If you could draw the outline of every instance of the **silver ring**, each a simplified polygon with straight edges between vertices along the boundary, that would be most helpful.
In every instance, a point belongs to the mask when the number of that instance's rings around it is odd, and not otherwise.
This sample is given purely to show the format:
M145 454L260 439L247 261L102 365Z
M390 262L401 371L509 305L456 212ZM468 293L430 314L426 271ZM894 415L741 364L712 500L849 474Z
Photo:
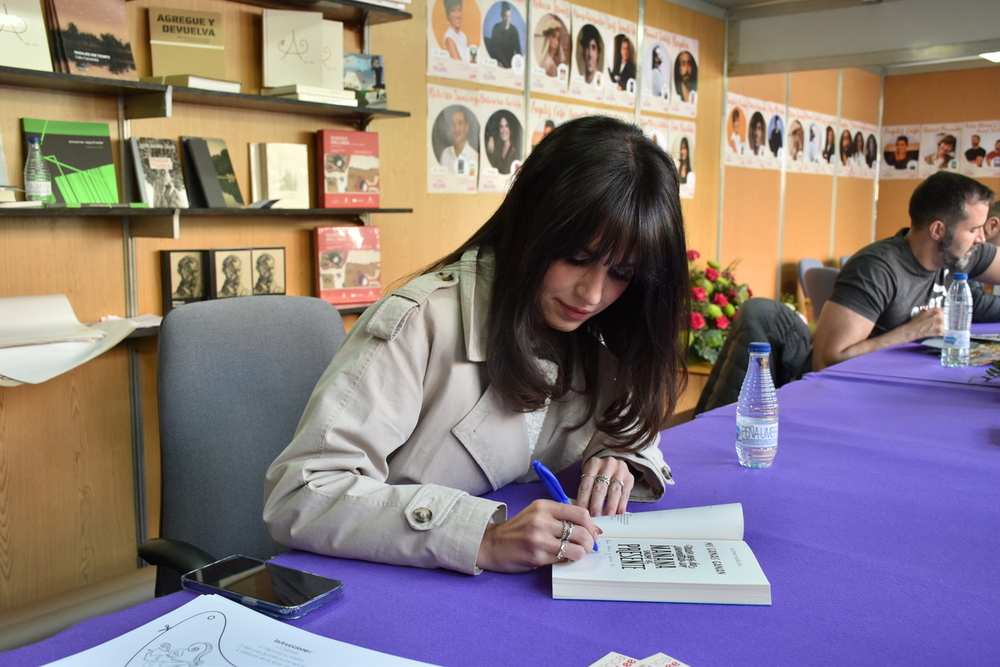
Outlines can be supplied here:
M596 481L603 483L609 486L610 486L610 480L607 476L600 474L599 474L595 476Z
M570 539L574 526L572 522L566 520L562 520L563 531L559 541L567 541Z
M560 540L560 548L557 555L557 560L561 560L565 558L564 552L566 547L568 544L568 540Z
M616 482L622 485L622 488L624 488L624 484L623 480L615 478L610 480L609 486L610 488L610 485L616 483Z
M588 476L593 477L596 479L597 477L597 475L593 473L591 473L587 472L589 473L584 473L581 475L581 479Z

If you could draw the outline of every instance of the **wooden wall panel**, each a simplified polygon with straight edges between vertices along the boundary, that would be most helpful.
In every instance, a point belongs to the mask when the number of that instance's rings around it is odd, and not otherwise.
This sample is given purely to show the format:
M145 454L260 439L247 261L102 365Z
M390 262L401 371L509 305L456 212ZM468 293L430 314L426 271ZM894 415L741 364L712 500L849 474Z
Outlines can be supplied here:
M777 171L728 167L726 171L723 211L722 245L721 262L725 265L735 260L741 260L735 275L741 281L749 284L755 296L778 298L776 292L779 241L780 193L781 174Z

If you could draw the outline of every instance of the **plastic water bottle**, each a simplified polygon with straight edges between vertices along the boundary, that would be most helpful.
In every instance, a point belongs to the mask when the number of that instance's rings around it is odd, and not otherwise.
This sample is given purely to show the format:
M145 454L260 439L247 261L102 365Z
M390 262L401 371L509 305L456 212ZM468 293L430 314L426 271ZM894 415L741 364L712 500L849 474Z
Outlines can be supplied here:
M772 464L777 449L778 439L778 405L769 362L770 344L755 342L749 345L750 355L748 369L739 396L736 413L736 448L739 461L741 465L752 468L765 468Z
M964 273L954 273L952 284L948 291L944 308L945 328L941 359L941 365L948 367L967 367L969 363L970 339L970 332L973 306L971 293L967 280L968 276Z
M30 201L41 201L47 203L56 202L52 190L52 180L50 170L41 153L41 143L39 137L29 137L28 142L28 153L24 170L25 200Z

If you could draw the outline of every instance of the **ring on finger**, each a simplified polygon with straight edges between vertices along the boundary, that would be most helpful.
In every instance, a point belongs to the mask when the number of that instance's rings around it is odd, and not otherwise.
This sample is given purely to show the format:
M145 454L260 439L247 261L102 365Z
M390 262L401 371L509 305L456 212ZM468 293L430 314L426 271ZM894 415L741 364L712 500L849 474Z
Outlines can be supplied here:
M597 475L596 474L587 472L588 473L584 473L581 475L581 479L585 477L592 477L596 479Z
M611 480L607 476L600 474L599 474L595 476L596 481L603 483L609 486L610 486L610 482Z
M615 478L610 480L609 485L609 486L615 483L617 483L621 484L623 489L624 489L624 483L622 479L619 479Z
M562 520L563 530L559 541L565 542L570 540L574 526L574 524L567 520Z
M567 540L560 540L560 547L557 556L557 560L561 560L565 558L565 552L564 554L566 548L569 543Z

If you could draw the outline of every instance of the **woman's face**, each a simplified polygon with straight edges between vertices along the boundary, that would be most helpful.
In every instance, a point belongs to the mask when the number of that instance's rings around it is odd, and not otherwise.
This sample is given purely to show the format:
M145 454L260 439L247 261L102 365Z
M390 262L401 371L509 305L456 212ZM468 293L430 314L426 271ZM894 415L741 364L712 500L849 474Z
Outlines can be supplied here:
M826 144L832 146L834 139L834 133L833 129L828 127L826 133Z
M754 124L753 129L753 137L756 145L758 146L764 143L764 126L762 121L759 121Z
M683 161L687 161L689 152L687 141L682 141L679 148L680 158Z
M630 54L630 43L626 40L623 39L621 43L620 52L622 61L624 62L629 60Z
M556 27L551 30L549 36L548 49L550 54L557 54L560 44L562 32L560 28Z
M463 6L460 4L452 8L453 9L447 13L448 21L455 30L459 30L461 26L463 15Z
M510 129L509 124L506 118L501 117L499 124L499 135L502 141L505 143L509 142L510 138Z
M841 147L841 151L845 153L849 152L851 147L852 142L851 137L849 133L845 131L842 135L840 143Z
M610 306L620 297L632 280L633 269L630 263L607 265L604 259L585 250L568 258L552 261L544 277L539 295L539 306L545 322L553 329L566 333L573 332L585 322Z

